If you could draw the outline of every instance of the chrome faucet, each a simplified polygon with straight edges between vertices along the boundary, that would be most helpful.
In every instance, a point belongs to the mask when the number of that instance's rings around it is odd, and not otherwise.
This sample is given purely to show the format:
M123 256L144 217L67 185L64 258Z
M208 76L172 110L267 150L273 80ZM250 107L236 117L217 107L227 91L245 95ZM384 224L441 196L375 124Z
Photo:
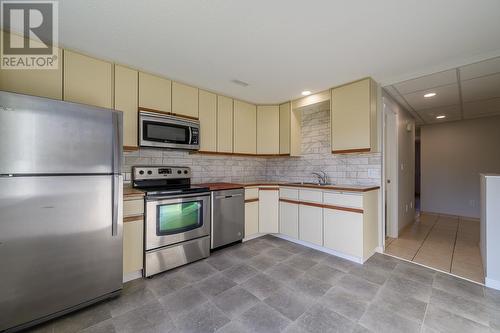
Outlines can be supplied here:
M328 176L325 171L320 171L318 172L312 172L312 175L316 176L318 179L319 186L320 185L324 185L328 183Z

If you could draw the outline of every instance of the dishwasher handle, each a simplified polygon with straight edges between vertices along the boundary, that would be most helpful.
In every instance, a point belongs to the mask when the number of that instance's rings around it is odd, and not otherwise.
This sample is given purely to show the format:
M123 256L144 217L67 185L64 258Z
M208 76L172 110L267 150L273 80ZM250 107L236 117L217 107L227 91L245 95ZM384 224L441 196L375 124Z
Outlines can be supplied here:
M235 194L233 195L223 195L215 196L215 199L218 200L223 199L227 199L235 197L240 197L243 195L241 194Z

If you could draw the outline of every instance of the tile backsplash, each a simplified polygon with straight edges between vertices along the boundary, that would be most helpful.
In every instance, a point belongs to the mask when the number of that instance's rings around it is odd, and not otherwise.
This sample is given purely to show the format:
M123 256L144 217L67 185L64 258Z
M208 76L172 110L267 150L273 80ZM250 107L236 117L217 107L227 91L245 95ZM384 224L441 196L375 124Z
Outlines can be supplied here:
M310 108L305 109L302 114L302 157L284 157L268 158L219 155L208 155L171 150L151 149L143 149L133 152L125 152L123 168L125 181L130 181L131 173L131 167L135 165L160 165L187 166L191 168L193 173L192 183L211 182L242 182L265 181L288 181L292 182L305 181L316 181L310 172L323 170L329 175L329 181L339 184L381 185L381 153L371 153L340 155L332 155L330 149L330 115L328 104L319 104Z

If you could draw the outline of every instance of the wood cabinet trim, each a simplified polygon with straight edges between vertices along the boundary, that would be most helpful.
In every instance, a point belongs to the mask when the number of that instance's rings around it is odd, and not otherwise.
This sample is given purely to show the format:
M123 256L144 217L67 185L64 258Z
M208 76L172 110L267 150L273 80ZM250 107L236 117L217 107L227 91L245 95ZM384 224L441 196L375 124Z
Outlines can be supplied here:
M123 146L123 150L128 152L137 151L139 150L139 147L137 146Z
M251 199L245 199L244 202L246 203L257 202L260 200L257 198L253 198Z
M138 110L140 111L144 111L161 114L166 115L177 116L175 117L183 118L191 120L199 120L199 118L195 117L188 116L175 113L171 112L162 111L154 109L142 107L139 107Z
M279 187L260 187L257 189L264 191L279 191Z
M293 204L297 204L302 205L328 209L344 211L359 213L363 214L364 213L363 209L354 208L338 206L321 204L320 203L316 203L301 201L280 198L279 201Z
M290 156L290 154L263 154L243 153L237 153L223 152L205 151L199 150L196 152L200 154L213 155L233 156L252 157L283 157Z
M332 150L332 154L344 154L355 153L370 152L371 150L371 148L359 148L361 149L356 149L338 150Z
M128 216L123 218L123 223L126 223L138 221L143 221L144 217L144 215L142 214L138 215L134 215Z

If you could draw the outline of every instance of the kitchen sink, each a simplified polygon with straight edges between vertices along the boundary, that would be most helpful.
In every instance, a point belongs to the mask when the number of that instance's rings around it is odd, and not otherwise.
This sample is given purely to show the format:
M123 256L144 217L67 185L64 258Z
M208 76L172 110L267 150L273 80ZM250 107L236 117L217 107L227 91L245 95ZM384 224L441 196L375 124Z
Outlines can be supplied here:
M295 185L308 185L325 186L330 186L335 184L333 183L324 183L322 184L314 182L292 182L288 184Z

